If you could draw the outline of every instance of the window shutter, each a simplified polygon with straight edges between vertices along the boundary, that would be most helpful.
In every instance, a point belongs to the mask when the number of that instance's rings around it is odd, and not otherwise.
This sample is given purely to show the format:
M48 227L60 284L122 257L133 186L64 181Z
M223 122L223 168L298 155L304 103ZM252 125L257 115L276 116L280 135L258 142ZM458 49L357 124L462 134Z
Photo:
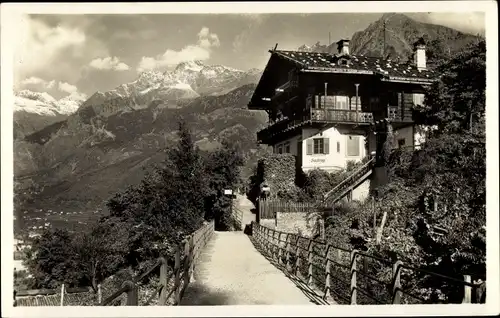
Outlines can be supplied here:
M324 138L324 154L329 154L329 138Z
M313 151L313 141L312 139L308 139L307 141L306 139L306 154L308 155L312 155Z

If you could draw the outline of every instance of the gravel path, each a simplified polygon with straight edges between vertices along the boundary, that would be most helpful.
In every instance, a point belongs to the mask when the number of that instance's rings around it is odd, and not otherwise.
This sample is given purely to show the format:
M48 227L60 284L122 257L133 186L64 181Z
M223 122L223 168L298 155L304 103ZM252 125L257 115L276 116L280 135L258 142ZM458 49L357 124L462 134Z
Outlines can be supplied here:
M197 262L194 273L194 278L186 290L180 305L263 305L282 304L299 305L306 304L315 305L310 300L297 286L255 249L249 238L241 232L215 232L213 239L209 242Z
M205 248L196 263L193 279L185 292L180 305L277 305L281 304L300 305L305 304L314 305L306 295L287 277L256 250L249 237L241 232L215 232L212 239ZM254 206L245 196L238 195L234 203L243 213L243 225L249 224L256 219L251 210Z

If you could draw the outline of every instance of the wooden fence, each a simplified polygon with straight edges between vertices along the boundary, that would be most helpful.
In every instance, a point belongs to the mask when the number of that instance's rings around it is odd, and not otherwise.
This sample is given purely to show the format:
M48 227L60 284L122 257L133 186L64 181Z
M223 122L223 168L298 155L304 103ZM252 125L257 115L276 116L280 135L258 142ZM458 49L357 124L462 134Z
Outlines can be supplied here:
M139 297L138 290L138 284L159 270L160 272L160 281L159 285L154 292L144 304L149 305L156 295L159 297L158 305L177 305L179 304L185 290L190 282L191 276L194 270L195 262L200 252L213 235L214 231L214 223L213 221L205 225L189 236L184 239L176 248L175 255L175 264L172 270L169 265L166 258L162 257L151 268L141 275L130 281L125 281L120 289L108 297L98 305L105 306L111 304L125 293L126 297L125 305L130 306L137 306Z
M244 227L243 220L243 212L238 208L234 202L233 202L231 206L231 215L235 230L243 230L243 225Z
M328 209L328 205L319 205L315 203L297 202L283 201L276 199L259 199L258 206L259 213L260 219L274 219L276 216L276 212L288 213L307 212L316 212L322 209Z
M485 303L485 281L478 284L471 283L471 276L464 275L462 280L416 268L400 261L393 261L385 259L356 250L350 250L317 241L294 234L277 231L260 225L256 222L252 223L254 241L261 253L277 261L292 276L306 284L314 290L319 291L319 296L327 300L342 304L408 304L431 303ZM428 282L440 280L447 288L447 292L440 292L419 284L424 280ZM438 294L442 298L436 300Z

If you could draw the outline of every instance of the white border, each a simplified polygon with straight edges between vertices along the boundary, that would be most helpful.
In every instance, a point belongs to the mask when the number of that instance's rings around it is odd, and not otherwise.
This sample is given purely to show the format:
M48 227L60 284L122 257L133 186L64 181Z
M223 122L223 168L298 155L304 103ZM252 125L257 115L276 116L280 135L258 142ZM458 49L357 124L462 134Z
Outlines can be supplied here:
M126 317L205 316L300 316L380 316L445 315L492 315L500 313L499 298L499 263L498 166L498 35L497 4L493 1L405 1L385 2L354 2L283 2L167 3L69 3L62 4L36 3L25 4L11 3L1 5L1 119L2 187L1 185L2 220L2 316L11 317L93 317L114 316ZM12 228L13 214L7 212L13 209L12 197L13 183L13 125L11 105L13 105L12 89L13 85L13 52L12 45L16 39L14 23L22 13L61 14L100 14L191 13L302 13L350 12L369 13L386 11L395 12L485 12L487 47L487 170L487 296L488 300L486 305L472 305L356 306L337 306L333 308L329 306L230 306L176 307L115 307L111 308L85 307L13 307L12 290L13 285L12 264L13 233Z

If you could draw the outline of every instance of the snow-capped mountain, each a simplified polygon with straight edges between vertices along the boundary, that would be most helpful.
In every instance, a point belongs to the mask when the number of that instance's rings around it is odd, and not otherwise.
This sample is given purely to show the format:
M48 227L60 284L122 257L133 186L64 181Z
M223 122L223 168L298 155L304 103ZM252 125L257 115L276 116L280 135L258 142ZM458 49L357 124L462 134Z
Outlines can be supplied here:
M335 52L331 50L334 49L334 45L333 44L329 46L325 45L322 45L319 41L314 44L315 45L309 46L305 44L301 46L297 49L298 51L307 52L322 52L326 53L327 52L333 53Z
M108 116L120 111L126 111L148 107L154 100L163 103L173 103L183 100L192 99L202 96L224 94L246 84L256 83L260 77L261 71L254 69L243 71L221 65L207 65L200 61L187 61L179 64L171 70L163 71L153 70L140 73L136 80L130 83L123 84L107 92L97 92L93 95L81 106L82 110L91 106L97 114Z
M72 94L66 97L57 100L46 92L36 92L28 90L22 90L15 93L14 98L14 112L22 111L39 115L46 116L69 115L75 112L83 102L85 97L84 95Z
M141 73L136 80L130 83L121 85L108 93L119 97L134 97L148 95L154 95L155 98L171 100L194 98L204 95L218 95L246 84L256 82L260 74L260 70L252 69L248 71L243 71L221 65L207 65L200 61L181 62L173 70L163 72L154 70Z
M36 92L28 90L21 90L14 93L14 139L23 138L50 125L63 120L73 113L75 113L83 102L86 96L82 94L74 93L61 99L57 100L49 94L45 92Z

